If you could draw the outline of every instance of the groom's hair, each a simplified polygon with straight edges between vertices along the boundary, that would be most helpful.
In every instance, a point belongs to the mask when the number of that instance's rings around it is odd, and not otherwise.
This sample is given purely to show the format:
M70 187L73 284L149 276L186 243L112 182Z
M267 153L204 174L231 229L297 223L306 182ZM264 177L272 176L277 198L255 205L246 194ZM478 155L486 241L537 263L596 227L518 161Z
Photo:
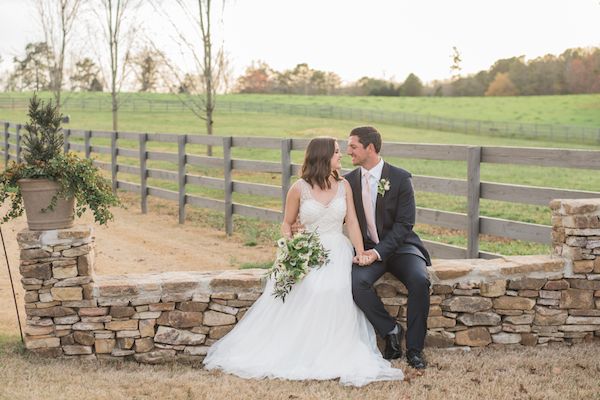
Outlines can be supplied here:
M382 142L381 136L377 129L372 126L361 126L355 128L351 131L349 136L357 136L359 141L365 149L369 144L373 144L376 153L380 153Z

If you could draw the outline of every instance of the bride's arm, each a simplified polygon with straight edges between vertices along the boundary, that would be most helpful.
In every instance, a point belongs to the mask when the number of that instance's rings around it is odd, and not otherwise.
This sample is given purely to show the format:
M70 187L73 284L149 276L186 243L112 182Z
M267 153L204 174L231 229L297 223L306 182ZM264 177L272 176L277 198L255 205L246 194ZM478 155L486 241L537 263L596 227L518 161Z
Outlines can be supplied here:
M286 198L286 204L284 212L284 216L283 221L281 225L281 232L284 237L288 238L292 238L292 226L296 220L298 215L300 202L300 190L298 180L288 191Z
M355 209L353 198L352 190L350 185L344 178L343 183L345 185L346 199L347 210L346 213L346 219L345 219L350 240L354 247L358 256L364 252L364 247L362 235L359 224Z

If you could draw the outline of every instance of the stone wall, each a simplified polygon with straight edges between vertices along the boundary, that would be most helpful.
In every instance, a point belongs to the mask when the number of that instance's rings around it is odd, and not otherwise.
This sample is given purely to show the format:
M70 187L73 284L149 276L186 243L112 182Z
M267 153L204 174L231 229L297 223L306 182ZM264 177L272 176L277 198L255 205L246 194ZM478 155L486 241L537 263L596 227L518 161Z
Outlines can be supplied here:
M129 358L146 363L173 361L201 362L210 345L230 331L260 295L264 284L264 270L252 270L217 272L182 272L136 275L94 276L94 242L92 229L87 226L77 226L71 229L44 232L24 231L17 235L22 257L20 267L25 295L27 319L25 330L26 348L43 356L121 359ZM545 256L518 256L487 260L436 260L430 270L432 289L427 345L440 347L463 346L512 345L542 346L552 342L574 343L600 339L600 199L594 200L557 200L552 202L554 254ZM404 325L406 320L406 288L391 276L384 276L375 286L387 309Z

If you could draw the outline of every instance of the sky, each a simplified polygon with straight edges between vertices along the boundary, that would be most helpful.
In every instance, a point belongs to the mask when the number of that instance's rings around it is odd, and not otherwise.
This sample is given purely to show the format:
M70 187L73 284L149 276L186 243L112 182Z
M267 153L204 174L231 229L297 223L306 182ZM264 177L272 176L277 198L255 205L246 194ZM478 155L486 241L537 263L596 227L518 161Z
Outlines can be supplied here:
M353 82L364 76L402 81L413 72L425 82L451 78L452 49L455 45L461 54L462 76L487 69L498 59L524 55L528 60L547 54L558 55L568 48L600 46L600 0L309 0L227 0L221 23L215 25L229 57L236 77L254 60L262 60L278 71L289 69L300 63L307 63L311 68L338 73L344 82ZM6 70L14 56L22 56L26 43L42 39L31 0L0 0L0 55L4 60L1 69ZM168 25L148 8L139 20L145 24L145 32L176 61L179 57L168 33ZM175 3L173 0L162 0L163 4Z

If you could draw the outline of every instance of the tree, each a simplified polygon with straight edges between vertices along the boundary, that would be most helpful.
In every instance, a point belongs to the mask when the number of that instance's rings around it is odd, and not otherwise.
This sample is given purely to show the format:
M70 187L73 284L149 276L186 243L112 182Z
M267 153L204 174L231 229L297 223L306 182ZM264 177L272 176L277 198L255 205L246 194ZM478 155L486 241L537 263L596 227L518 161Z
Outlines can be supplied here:
M519 94L515 86L510 79L508 73L498 73L495 78L490 85L485 93L485 96L515 96Z
M50 80L48 63L50 56L50 50L46 42L37 42L27 44L25 50L25 57L22 59L14 58L15 69L9 78L8 86L14 90L33 90L37 91L44 90L48 90Z
M57 109L60 110L61 104L61 96L64 78L64 70L66 50L69 43L74 25L80 10L81 0L36 0L36 6L39 16L46 43L48 44L49 50L50 87L53 92Z
M99 67L88 57L76 62L74 72L70 77L72 90L89 91L102 91L104 86L99 77L100 71Z
M132 59L135 67L134 70L139 86L139 90L142 92L152 92L156 90L159 82L161 69L165 55L161 52L157 50L145 47Z
M456 46L452 46L452 53L451 57L452 61L450 68L452 75L452 79L454 80L459 78L460 76L460 72L462 69L461 64L462 60L461 55L459 51Z
M222 44L215 49L213 45L213 20L216 16L216 11L212 7L212 0L175 0L183 19L174 20L165 10L166 7L161 7L154 2L153 6L170 24L175 31L176 43L180 48L182 55L187 58L192 60L196 69L196 74L182 71L170 62L165 63L179 84L173 86L180 95L186 95L182 102L199 118L205 121L206 131L209 136L213 134L214 117L213 116L216 105L216 95L219 89L223 85L225 73L228 67L225 52ZM194 75L201 76L202 86L193 92L188 90L192 88L185 79ZM186 21L194 30L194 37L190 37L189 33L183 30ZM212 146L208 145L207 150L207 155L212 155ZM221 13L224 9L225 4L223 0ZM201 92L202 96L198 96Z
M274 85L273 79L274 77L274 72L266 62L258 60L260 61L253 61L250 66L246 68L244 74L238 78L237 83L238 91L241 93L269 93L272 89Z
M402 85L400 89L400 94L404 96L421 96L423 89L423 85L420 79L414 74L410 73Z
M140 5L140 0L98 0L102 14L98 11L95 11L100 22L109 54L109 77L108 81L111 93L112 129L116 131L118 128L118 112L120 105L120 95L123 84L128 73L131 60L131 50L136 31L135 24L129 19L134 12Z

